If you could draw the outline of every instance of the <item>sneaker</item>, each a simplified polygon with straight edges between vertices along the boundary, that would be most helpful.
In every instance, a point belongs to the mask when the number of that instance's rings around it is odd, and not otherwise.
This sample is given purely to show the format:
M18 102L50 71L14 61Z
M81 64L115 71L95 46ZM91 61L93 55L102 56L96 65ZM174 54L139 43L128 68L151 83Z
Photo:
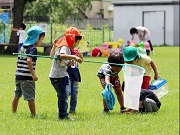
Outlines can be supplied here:
M58 119L60 120L67 120L74 121L74 119L68 116L67 117L61 118Z
M105 109L104 108L103 113L107 114L105 113L110 113L109 109Z
M38 119L39 117L37 114L35 115L31 115L31 118L35 118Z
M70 111L69 114L71 114L75 115L77 113L74 111Z

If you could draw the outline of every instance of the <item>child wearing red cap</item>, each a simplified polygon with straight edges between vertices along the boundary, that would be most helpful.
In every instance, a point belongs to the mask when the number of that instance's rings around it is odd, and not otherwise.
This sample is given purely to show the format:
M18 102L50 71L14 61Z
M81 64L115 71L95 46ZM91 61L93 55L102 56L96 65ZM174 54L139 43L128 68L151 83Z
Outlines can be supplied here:
M67 101L68 97L66 90L66 86L68 85L68 79L69 75L67 71L67 67L70 66L74 65L74 60L80 63L82 63L82 59L79 57L75 55L71 55L71 50L73 50L78 44L82 37L79 30L78 29L74 27L69 27L71 28L68 28L63 36L59 40L55 42L51 50L50 56L60 57L60 61L59 59L53 59L53 61L49 76L51 83L56 91L57 92L58 102L58 108L59 110L58 117L60 120L63 119L73 120L73 119L69 117L67 111L68 105ZM56 47L58 47L57 49L56 51Z

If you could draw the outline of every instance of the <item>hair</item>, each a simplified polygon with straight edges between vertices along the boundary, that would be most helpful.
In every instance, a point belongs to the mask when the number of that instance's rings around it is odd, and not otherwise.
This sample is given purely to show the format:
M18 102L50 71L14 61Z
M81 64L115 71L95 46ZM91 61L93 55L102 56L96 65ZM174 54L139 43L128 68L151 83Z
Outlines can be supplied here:
M23 23L19 26L24 30L26 29L26 25Z
M45 32L41 33L39 36L39 40L40 38L45 36Z
M134 60L138 59L139 58L138 55L137 55Z
M82 36L75 36L75 40L77 43L77 40L81 40L82 38Z
M114 52L116 53L112 53L108 58L108 62L111 63L117 63L115 64L110 64L110 66L121 66L122 68L122 65L115 65L118 64L124 64L124 59L121 53L119 52Z
M137 29L133 27L130 29L130 34L132 35L136 33L137 33Z

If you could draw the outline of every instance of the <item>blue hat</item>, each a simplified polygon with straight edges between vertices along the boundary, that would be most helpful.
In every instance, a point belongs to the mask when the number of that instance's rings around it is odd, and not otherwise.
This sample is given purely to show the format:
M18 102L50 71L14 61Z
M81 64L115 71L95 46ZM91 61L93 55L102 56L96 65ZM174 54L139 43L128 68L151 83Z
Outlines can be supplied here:
M35 26L31 27L27 32L28 36L28 38L26 38L25 43L24 41L23 46L34 45L37 41L39 39L39 35L44 32L41 27L37 26Z
M125 62L132 61L136 58L137 55L139 60L141 57L140 53L139 55L137 48L136 50L136 47L132 46L127 46L129 47L125 47L123 54L124 60Z
M113 110L113 108L115 104L115 97L111 89L111 84L106 84L105 88L102 92L102 94L107 106L110 110Z

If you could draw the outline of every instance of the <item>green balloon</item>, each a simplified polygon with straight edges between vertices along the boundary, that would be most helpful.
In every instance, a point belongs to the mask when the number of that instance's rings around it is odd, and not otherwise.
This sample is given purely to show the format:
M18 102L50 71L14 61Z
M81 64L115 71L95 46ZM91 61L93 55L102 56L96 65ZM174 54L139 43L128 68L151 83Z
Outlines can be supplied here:
M144 49L145 48L144 44L145 43L141 41L139 45L140 45L140 47Z

